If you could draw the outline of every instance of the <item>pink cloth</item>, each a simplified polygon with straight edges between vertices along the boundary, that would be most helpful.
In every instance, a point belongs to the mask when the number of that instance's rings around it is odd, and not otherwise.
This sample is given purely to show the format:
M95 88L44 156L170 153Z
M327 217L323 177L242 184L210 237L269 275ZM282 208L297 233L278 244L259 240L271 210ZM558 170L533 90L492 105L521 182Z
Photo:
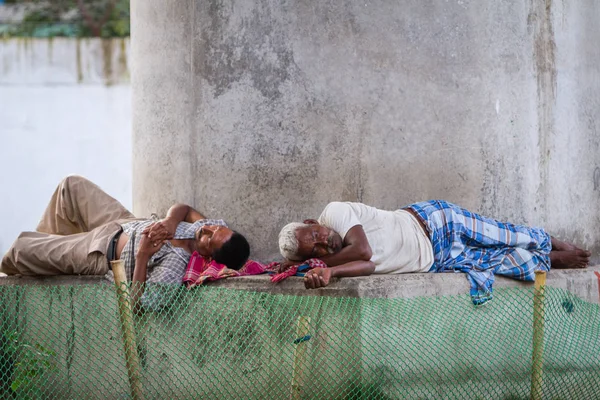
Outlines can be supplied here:
M183 280L183 284L190 288L202 284L206 281L213 281L229 277L255 275L261 274L267 272L267 266L252 260L248 260L242 268L238 271L229 268L212 260L209 262L203 257L196 252L194 252L191 257L186 270Z
M268 272L272 273L271 282L276 283L297 274L300 266L306 264L308 270L315 268L327 268L327 265L322 261L318 259L310 259L292 266L285 271L280 273L276 272L280 264L279 262L275 262L265 265L253 260L248 260L242 268L238 271L229 268L212 260L208 261L196 252L191 255L183 280L183 284L188 288L200 285L207 281L213 281L230 277L256 275Z

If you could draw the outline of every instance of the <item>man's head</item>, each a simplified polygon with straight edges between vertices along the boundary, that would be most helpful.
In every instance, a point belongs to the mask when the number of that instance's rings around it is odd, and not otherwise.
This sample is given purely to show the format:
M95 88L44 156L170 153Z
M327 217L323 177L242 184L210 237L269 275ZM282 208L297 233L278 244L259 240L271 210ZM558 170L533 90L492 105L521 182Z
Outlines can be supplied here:
M279 235L279 246L281 255L289 260L296 261L302 261L311 258L318 258L330 254L339 252L343 246L343 241L340 235L333 230L317 223L317 220L305 220L304 223L291 223L285 226L281 231Z
M196 246L199 254L205 257L210 257L217 262L235 270L239 270L245 263L249 257L250 247L245 237L239 233L220 225L205 225L196 232Z

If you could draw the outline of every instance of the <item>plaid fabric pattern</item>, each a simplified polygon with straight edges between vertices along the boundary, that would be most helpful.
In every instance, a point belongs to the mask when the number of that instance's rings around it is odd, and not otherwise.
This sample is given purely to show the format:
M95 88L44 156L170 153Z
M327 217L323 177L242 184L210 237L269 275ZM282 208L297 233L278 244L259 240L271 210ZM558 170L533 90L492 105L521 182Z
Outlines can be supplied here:
M217 263L213 260L207 260L196 252L194 252L189 261L183 280L183 284L188 288L200 285L207 281L213 281L230 277L253 275L261 274L267 272L268 267L256 261L248 260L239 271L227 268L225 265Z
M316 258L312 258L292 266L286 270L280 273L275 273L271 278L271 282L276 283L281 281L291 276L304 276L306 272L314 268L328 268L327 264L321 260ZM274 262L269 265L269 269L274 271L278 270L280 263L278 262Z
M181 285L191 255L182 248L176 247L167 242L150 259L147 266L147 287L141 299L141 303L146 309L157 310L170 303L172 297L177 293L173 290L169 290L171 285ZM131 221L122 225L124 232L130 237L122 252L120 259L124 261L124 265L128 281L132 281L135 264L135 255L141 240L143 230L151 224L159 220L154 215L152 219ZM203 219L192 223L180 222L174 235L174 239L193 239L197 230L206 225L218 225L227 226L223 220ZM115 281L111 270L106 276L109 280Z
M213 260L209 261L195 252L191 257L186 270L183 280L183 284L188 288L200 285L208 281L213 281L230 277L254 275L265 273L272 274L271 282L276 283L281 281L291 276L304 276L305 272L313 268L327 268L327 265L322 261L318 259L310 259L292 266L283 272L277 274L280 262L273 262L267 265L264 265L256 261L248 260L244 266L238 271L233 270L228 268L224 265L217 263Z
M551 239L549 234L540 228L534 228L502 222L473 213L454 204L439 200L433 200L414 204L408 207L413 210L421 217L428 229L433 248L434 262L430 272L460 271L467 274L471 285L470 293L474 304L479 305L493 299L492 288L495 273L501 275L525 281L533 281L535 270L550 271L549 254L551 250Z

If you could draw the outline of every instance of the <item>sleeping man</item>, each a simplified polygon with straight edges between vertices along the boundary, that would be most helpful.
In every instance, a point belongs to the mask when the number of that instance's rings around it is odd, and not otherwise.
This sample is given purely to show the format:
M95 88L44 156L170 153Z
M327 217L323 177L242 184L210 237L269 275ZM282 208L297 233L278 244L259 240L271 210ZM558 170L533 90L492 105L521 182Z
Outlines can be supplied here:
M49 203L35 232L22 232L0 262L0 272L9 275L103 275L112 280L114 275L109 270L111 261L123 260L128 281L132 282L132 306L137 312L143 308L157 310L166 306L176 298L176 291L169 289L181 285L191 255L196 252L201 256L225 265L231 269L240 269L248 259L250 248L244 236L228 228L224 221L219 219L209 219L188 205L178 204L172 206L163 220L137 218L120 203L92 182L81 176L69 176L60 182ZM153 285L153 290L145 291L146 283Z
M534 271L548 271L552 268L584 268L589 264L590 253L575 246L552 237L543 229L505 223L473 213L458 206L441 200L433 200L413 204L402 209L393 211L381 210L361 203L333 202L327 205L318 220L306 220L302 223L290 223L281 230L279 237L280 253L289 261L301 261L311 258L319 258L331 268L315 268L305 275L305 287L318 288L329 284L331 277L367 276L373 273L387 274L458 271L467 273L471 284L471 294L475 305L491 299L494 275L498 274L526 281L534 280Z

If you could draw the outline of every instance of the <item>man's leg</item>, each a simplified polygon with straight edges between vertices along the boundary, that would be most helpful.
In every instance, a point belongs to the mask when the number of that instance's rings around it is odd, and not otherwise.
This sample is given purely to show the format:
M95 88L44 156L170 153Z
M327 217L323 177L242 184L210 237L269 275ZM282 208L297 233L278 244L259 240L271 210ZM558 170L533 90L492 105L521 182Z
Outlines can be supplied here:
M85 178L78 176L68 176L59 184L50 201L36 229L38 232L61 235L69 235L84 232L88 232L100 226L112 221L136 218L124 206L93 183Z
M434 264L431 272L439 272L451 270L464 272L470 277L472 301L476 304L482 304L492 298L492 287L495 273L523 280L533 280L534 272L538 270L546 271L550 269L551 237L541 229L504 223L472 213L453 204L442 201L428 201L409 206L427 223L434 252Z
M434 200L415 204L410 207L424 219L431 232L440 242L441 246L456 253L459 249L451 247L463 242L465 246L489 248L517 247L534 251L542 251L548 254L551 249L551 237L542 228L532 228L525 226L506 223L471 212L451 203L439 200ZM430 238L434 241L434 237Z
M70 274L103 275L108 271L108 261L106 255L109 240L113 237L120 227L118 223L114 222L97 228L91 232L81 233L63 236L38 232L22 232L4 256L0 265L0 271L10 275L18 274L27 275L59 275Z
M550 260L550 265L555 268L585 268L589 262L590 252L580 249L571 244L552 237L543 229L503 222L474 213L454 205L450 204L455 212L464 218L461 234L465 235L471 241L482 247L507 248L506 253L508 258L514 258L512 262L515 266L520 263L514 260L521 260L522 269L527 264L535 265L535 270L539 269L538 264L538 259L547 255ZM522 261L529 256L523 256L524 252L509 250L512 249L523 249L533 253L532 261ZM514 257L509 255L514 253Z
M589 261L590 253L553 238L542 229L507 223L473 213L456 205L442 201L432 201L415 204L422 215L432 230L439 230L447 233L439 235L442 239L441 248L446 248L454 254L462 252L465 247L494 249L511 248L519 248L535 253L536 261L540 257L549 257L552 266L556 268L572 268L585 267Z

